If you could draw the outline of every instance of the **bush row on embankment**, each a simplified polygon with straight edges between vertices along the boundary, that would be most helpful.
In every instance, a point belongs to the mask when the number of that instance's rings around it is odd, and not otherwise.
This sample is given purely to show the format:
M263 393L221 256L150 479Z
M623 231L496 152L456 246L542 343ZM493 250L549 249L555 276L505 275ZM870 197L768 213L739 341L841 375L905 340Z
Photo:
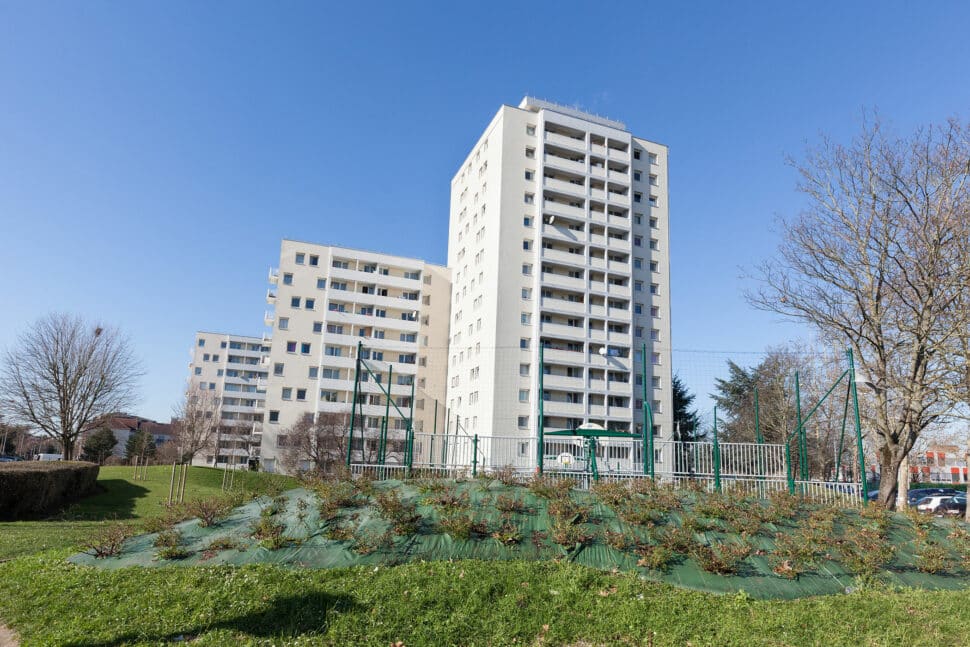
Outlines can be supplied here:
M99 469L97 464L85 462L17 462L0 464L0 520L12 520L42 516L95 492Z

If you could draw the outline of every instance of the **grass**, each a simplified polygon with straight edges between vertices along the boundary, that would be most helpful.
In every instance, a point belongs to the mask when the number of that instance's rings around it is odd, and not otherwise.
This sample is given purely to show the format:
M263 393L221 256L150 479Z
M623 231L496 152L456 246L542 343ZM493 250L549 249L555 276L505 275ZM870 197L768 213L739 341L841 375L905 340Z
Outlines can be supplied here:
M169 493L171 468L164 466L148 467L146 480L132 481L133 470L129 467L101 467L98 483L102 489L101 493L85 498L48 520L9 522L0 522L0 561L47 550L76 547L92 536L107 521L138 522L161 514ZM193 467L188 471L185 494L186 500L222 494L223 471L211 468ZM296 481L286 477L262 473L237 472L233 489L249 493L265 493L287 487L295 487Z
M20 559L0 565L0 616L17 629L26 643L89 646L158 644L182 638L199 645L244 644L302 645L319 644L389 645L402 640L406 645L614 644L693 645L838 645L959 644L970 632L970 591L953 592L862 588L853 594L788 601L756 601L744 595L716 596L643 581L632 575L606 573L567 563L496 563L479 561L415 563L392 567L297 571L270 566L130 569L115 571L75 567L64 563L65 551Z
M115 570L73 566L64 560L108 520L119 519L135 523L160 515L169 489L166 468L150 468L147 481L131 481L131 468L105 468L100 477L105 492L84 500L50 521L0 523L0 620L16 629L25 644L70 644L79 646L144 645L191 640L194 644L353 645L511 645L649 645L889 645L923 643L961 644L970 633L970 590L936 591L891 588L860 578L853 593L782 601L755 600L745 594L715 595L644 580L631 573L605 572L566 562L484 561L427 562L320 570L284 568L271 565L134 568ZM222 472L205 468L191 469L186 499L220 494ZM240 473L235 477L238 490L267 493L294 482L272 475Z

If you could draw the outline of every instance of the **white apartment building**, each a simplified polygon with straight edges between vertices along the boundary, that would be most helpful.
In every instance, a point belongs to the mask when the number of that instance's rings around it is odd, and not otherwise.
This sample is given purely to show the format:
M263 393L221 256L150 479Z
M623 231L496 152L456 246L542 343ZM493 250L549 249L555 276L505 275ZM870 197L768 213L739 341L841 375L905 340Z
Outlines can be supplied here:
M262 359L269 351L268 339L256 337L199 331L195 337L195 344L190 351L189 376L189 390L208 390L218 404L221 423L212 447L195 457L194 463L199 465L243 467L259 463L263 416L262 405L265 399L267 371Z
M434 399L445 402L446 365L431 356L437 348L439 356L448 343L450 279L449 269L410 258L283 239L278 269L271 269L267 301L274 309L265 315L265 325L273 327L271 349L265 361L269 373L265 406L266 420L262 437L262 468L268 471L283 471L287 431L306 414L334 413L351 414L358 343L364 344L361 357L387 385L387 370L391 369L390 392L401 413L388 405L380 387L366 371L360 379L358 400L363 419L356 419L353 461L373 461L384 416L388 412L388 462L400 461L408 420L412 412L412 385L414 390L413 413L416 433L433 426ZM444 420L443 403L439 419Z
M544 409L546 430L573 429L591 422L612 429L639 433L643 420L641 375L645 361L648 397L652 402L658 440L671 438L671 366L668 234L667 147L632 135L622 123L527 96L517 107L502 105L452 179L448 259L453 284L447 396L451 417L457 416L466 433L527 437L537 435L539 386L539 346L544 343ZM605 453L605 469L640 463L638 447L624 456L618 447ZM657 449L657 471L665 470L663 451Z

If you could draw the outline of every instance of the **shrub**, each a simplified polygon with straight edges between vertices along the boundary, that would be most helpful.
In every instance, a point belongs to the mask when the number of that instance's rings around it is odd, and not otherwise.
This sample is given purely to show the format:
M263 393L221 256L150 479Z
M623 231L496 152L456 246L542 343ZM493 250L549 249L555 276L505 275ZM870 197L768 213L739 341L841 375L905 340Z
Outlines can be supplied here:
M215 497L194 499L187 504L186 509L189 515L198 518L201 526L206 527L214 525L228 515L232 508L230 504L226 499Z
M659 544L660 543L675 553L685 554L689 553L694 543L693 533L685 528L676 526L670 526L658 535Z
M616 514L620 520L631 525L651 527L663 517L662 513L636 501L631 501L616 510Z
M640 567L655 571L665 571L674 558L674 551L665 545L643 544L636 547L636 553L639 558L637 564Z
M582 525L572 523L568 521L560 519L553 520L551 531L551 538L557 544L564 547L571 547L577 545L584 545L590 543L595 536L586 530Z
M166 546L159 550L156 555L159 559L168 560L178 560L186 558L190 556L191 552L183 547L177 546Z
M479 536L487 535L487 528L483 522L476 522L470 515L462 513L455 513L442 518L439 523L441 530L455 539L469 539L474 535Z
M506 465L498 469L493 472L494 478L507 487L518 486L522 484L522 476L510 465Z
M390 549L393 545L393 535L389 532L379 533L372 530L358 535L356 540L351 548L355 552L361 555L367 555L382 549Z
M496 530L491 533L492 538L504 545L509 546L516 545L521 542L522 538L521 532L516 524L509 517L504 517Z
M591 512L589 506L580 503L567 496L566 497L556 498L550 501L548 505L548 512L550 516L557 520L575 523L582 523L588 520Z
M849 532L843 538L840 545L844 565L851 571L860 575L873 575L892 560L895 552L895 547L886 541L877 529L863 527Z
M495 508L501 512L507 514L526 514L529 510L522 501L514 495L499 494L495 501Z
M21 462L0 463L0 519L9 520L39 516L53 512L96 491L99 468L97 464L84 462L69 462L25 461Z
M594 484L591 488L592 492L596 495L606 504L611 507L617 507L622 505L630 499L630 491L625 484L617 481L601 481Z
M144 531L148 533L156 533L171 528L176 524L188 518L187 514L184 507L178 504L163 504L163 510L160 516L147 518L142 524Z
M624 551L629 548L632 542L628 535L621 531L614 531L606 530L604 534L604 540L607 545L616 550L620 551Z
M253 538L262 541L278 536L282 535L284 529L283 525L275 521L269 516L262 516L259 520L253 523L251 529L251 534Z
M748 544L725 544L695 544L690 551L690 556L706 571L719 574L731 574L737 572L742 561L748 557L752 549Z
M403 501L397 491L390 491L377 495L375 504L382 517L390 522L395 533L401 535L413 534L417 530L421 517L416 511L414 504Z
M181 534L174 530L164 530L158 534L153 543L154 546L159 548L166 547L174 547L179 545L181 541Z
M87 542L81 545L85 551L90 550L92 555L96 558L104 558L119 555L125 542L132 534L132 529L128 526L121 524L109 524L101 527Z
M569 479L557 479L549 476L541 475L536 475L528 481L528 489L536 496L547 499L553 499L567 497L573 488L573 482Z
M469 495L465 493L458 494L453 488L445 488L429 496L424 499L424 503L432 506L440 510L448 511L453 510L463 510L469 508Z
M207 551L220 551L237 549L241 547L240 543L230 537L224 537L220 538L216 538L209 542L205 549Z
M483 492L489 491L496 478L494 474L483 470L477 474L477 479L479 483L479 489Z
M797 513L800 502L798 498L790 494L786 491L776 490L769 494L768 498L772 514L770 519L766 519L773 523L777 523L783 520L790 519Z
M937 543L926 541L922 541L917 545L916 565L919 570L923 572L935 574L947 571L947 552L945 548Z
M354 539L354 528L350 525L333 524L327 526L324 530L324 536L328 539L334 541L349 541Z

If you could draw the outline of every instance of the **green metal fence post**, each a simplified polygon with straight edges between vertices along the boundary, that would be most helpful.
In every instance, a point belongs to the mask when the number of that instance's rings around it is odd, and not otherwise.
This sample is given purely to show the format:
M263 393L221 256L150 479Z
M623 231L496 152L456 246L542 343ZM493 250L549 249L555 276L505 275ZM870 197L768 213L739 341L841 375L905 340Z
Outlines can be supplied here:
M713 456L714 480L715 490L719 492L721 491L721 470L719 444L717 429L717 408L715 405L714 410L713 441Z
M388 426L389 420L389 414L391 399L391 386L393 366L389 364L388 371L388 380L386 392L386 407L381 432L381 436L379 452L379 461L382 468L386 463Z
M652 407L648 398L646 366L646 346L644 342L641 351L641 379L642 383L643 435L643 464L644 474L654 478L655 476L655 465L653 445L653 424Z
M802 417L800 399L800 391L799 372L795 370L796 417L798 433L797 435L798 441L799 476L801 481L807 481L807 450L805 438L805 432Z
M839 481L842 474L842 459L844 448L844 440L849 404L851 397L851 390L852 386L850 382L847 386L847 392L845 400L842 423L835 466L833 481Z
M473 478L477 476L477 461L478 451L478 435L477 433L473 435L473 447L472 468L472 472Z
M432 467L434 466L434 440L437 434L437 425L438 403L437 399L435 397L434 404L434 408L433 431L430 449L429 454Z
M860 482L861 494L863 505L868 505L867 489L868 481L865 470L865 460L863 450L863 446L859 408L853 352L851 348L847 350L849 366L849 373L853 402L856 433L856 437L860 474Z
M538 405L537 454L537 469L539 474L542 474L544 469L544 389L543 385L544 365L544 344L540 337L539 344L539 367L538 386L539 384Z
M406 450L407 470L409 475L413 464L414 429L413 419L414 409L415 404L414 400L415 396L415 376L411 375L411 392L407 438Z
M589 463L594 481L599 481L599 476L596 455L596 438L591 435L588 439Z
M765 456L764 437L761 431L760 422L760 414L759 393L757 387L754 387L754 404L755 426L756 441L758 445L757 466L760 481L763 481L765 477L765 468L766 458ZM765 493L763 484L759 484L759 494L763 497Z
M790 445L792 439L788 438L785 442L784 452L786 469L786 478L788 482L788 488L790 496L795 494L795 486L792 469Z
M351 466L352 458L352 453L353 437L355 428L357 404L359 384L359 375L361 358L362 342L358 342L357 355L355 365L355 372L353 394L351 417L346 460L347 467Z

